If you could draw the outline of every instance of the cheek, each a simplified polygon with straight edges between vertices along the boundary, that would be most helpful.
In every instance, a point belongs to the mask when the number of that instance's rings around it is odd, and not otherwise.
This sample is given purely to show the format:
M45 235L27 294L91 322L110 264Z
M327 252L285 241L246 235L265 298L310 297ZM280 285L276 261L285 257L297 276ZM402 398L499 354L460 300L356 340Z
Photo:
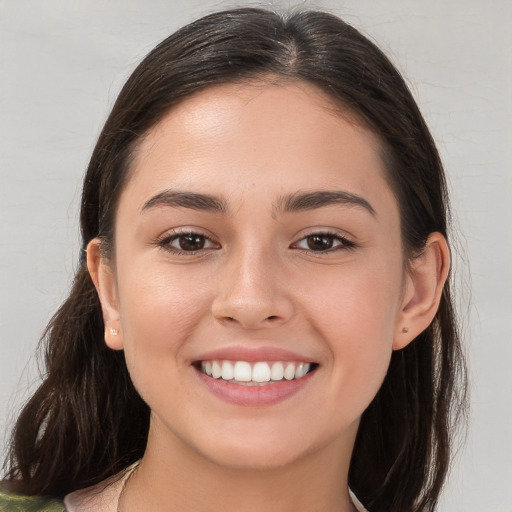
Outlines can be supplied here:
M137 341L146 339L151 343L156 343L168 340L163 344L167 345L177 338L177 334L191 326L204 307L206 290L198 285L200 280L196 279L184 272L170 272L168 268L152 265L139 265L133 267L118 279L123 285L119 294L122 299L120 303L120 309L123 326L123 331L129 339L133 337Z
M399 313L401 296L401 270L395 261L389 266L384 259L380 264L369 265L365 262L354 261L352 265L339 269L335 268L330 272L309 272L303 287L303 299L306 311L310 311L312 323L329 332L328 337L337 336L354 339L352 344L356 344L356 340L365 344L377 344L386 340L392 342L395 324Z
M368 270L361 269L357 272L347 272L337 277L332 276L324 281L316 279L316 285L307 287L307 309L310 313L310 324L316 330L315 335L326 341L327 355L327 369L331 372L334 384L332 390L338 396L334 399L345 404L352 402L352 406L362 413L378 391L387 372L391 355L396 321L399 309L401 273L383 265L378 271L375 267Z
M141 392L144 387L158 385L158 380L165 379L171 368L173 372L182 371L176 363L182 350L202 317L206 314L208 306L205 297L207 291L200 287L183 272L171 275L168 269L161 269L143 265L139 268L132 266L129 273L120 274L119 282L123 283L120 293L120 309L125 353L127 364L135 384Z

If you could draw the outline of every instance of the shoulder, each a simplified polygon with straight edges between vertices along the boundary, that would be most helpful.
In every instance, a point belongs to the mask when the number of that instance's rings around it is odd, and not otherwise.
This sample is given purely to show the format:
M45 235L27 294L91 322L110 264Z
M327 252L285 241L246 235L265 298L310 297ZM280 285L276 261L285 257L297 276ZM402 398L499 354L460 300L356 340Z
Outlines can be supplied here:
M62 501L55 499L39 497L32 497L13 493L0 488L0 512L65 512L65 507Z
M118 508L120 497L127 480L139 463L136 463L105 480L93 486L75 491L69 494L64 498L65 510L72 512L96 512L101 510L103 512L116 512Z

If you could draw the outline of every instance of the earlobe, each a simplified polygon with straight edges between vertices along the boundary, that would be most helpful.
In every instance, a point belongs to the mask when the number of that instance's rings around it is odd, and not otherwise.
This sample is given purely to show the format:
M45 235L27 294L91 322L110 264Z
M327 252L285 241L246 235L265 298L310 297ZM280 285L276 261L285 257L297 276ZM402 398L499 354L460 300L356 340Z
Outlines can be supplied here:
M94 284L100 300L105 327L105 342L110 349L117 350L123 350L123 340L120 325L120 316L118 307L117 292L114 272L109 263L102 258L100 250L100 240L96 237L87 245L87 265L89 273Z
M393 349L398 350L406 346L430 325L438 309L444 286L448 276L450 265L450 252L446 240L442 234L436 232L430 234L421 254L413 260L406 279L405 290L400 313L397 321Z

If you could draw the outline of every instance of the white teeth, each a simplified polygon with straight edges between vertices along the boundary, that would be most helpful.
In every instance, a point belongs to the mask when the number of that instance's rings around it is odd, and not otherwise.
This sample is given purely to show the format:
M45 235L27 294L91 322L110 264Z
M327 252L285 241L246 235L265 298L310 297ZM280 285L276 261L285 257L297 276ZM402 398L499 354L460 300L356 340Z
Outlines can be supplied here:
M212 377L216 379L220 378L222 375L222 370L221 366L218 361L213 361L212 364Z
M252 380L256 382L266 382L270 381L271 377L271 371L269 365L265 362L257 362L254 366L252 372Z
M291 380L302 378L310 371L311 363L277 362L270 363L264 362L257 362L252 364L244 361L238 361L234 362L226 360L222 361L215 360L201 362L201 372L216 379L220 378L226 381L244 383L263 383L271 381Z
M295 376L295 365L292 363L288 363L284 371L284 378L287 380L292 380Z
M232 364L228 361L223 361L222 366L222 374L221 376L223 380L232 380L234 377L234 369Z
M250 382L252 379L252 370L250 365L248 362L240 361L236 361L234 368L234 380L241 382Z
M284 376L284 367L282 363L280 362L276 362L272 365L271 374L271 380L276 381L282 380Z

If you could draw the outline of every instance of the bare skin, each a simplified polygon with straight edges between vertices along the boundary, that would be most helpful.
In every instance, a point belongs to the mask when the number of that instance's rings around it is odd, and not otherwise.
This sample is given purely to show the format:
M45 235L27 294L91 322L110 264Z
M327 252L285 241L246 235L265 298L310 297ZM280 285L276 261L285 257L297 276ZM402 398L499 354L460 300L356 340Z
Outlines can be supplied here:
M88 252L88 266L101 298L105 324L120 332L105 339L110 348L124 351L134 385L152 410L147 452L126 486L121 503L123 512L138 510L208 512L296 511L352 512L348 489L348 471L360 417L377 392L386 373L392 351L403 348L428 326L436 311L449 266L449 252L443 236L433 232L424 253L406 269L401 245L399 208L386 178L375 135L336 113L328 98L310 85L298 83L259 83L213 87L182 102L143 139L117 209L115 251L112 260L101 260L98 239L91 242ZM276 348L292 352L295 359L312 364L313 370L289 397L253 406L213 393L199 367L210 351L258 350L262 357Z

